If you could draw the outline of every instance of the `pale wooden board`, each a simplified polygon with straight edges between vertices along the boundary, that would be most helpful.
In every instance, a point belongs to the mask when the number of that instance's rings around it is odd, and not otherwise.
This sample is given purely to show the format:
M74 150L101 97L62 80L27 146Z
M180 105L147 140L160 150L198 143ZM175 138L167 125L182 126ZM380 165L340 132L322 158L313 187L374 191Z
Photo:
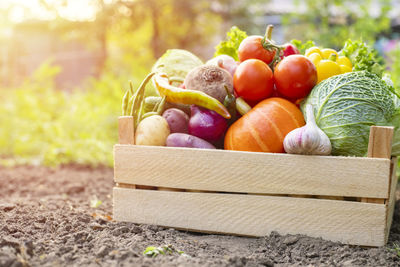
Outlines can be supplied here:
M276 197L236 194L176 192L128 189L115 187L113 191L114 207L114 219L121 221L128 221L137 223L152 224L206 232L225 233L254 236L263 236L275 231L281 234L303 234L313 237L321 237L327 240L337 241L349 244L369 246L381 246L385 245L386 206L381 204L364 203L356 202L286 197Z
M384 158L391 159L392 142L394 127L372 126L371 125L370 130L368 149L367 156L371 158ZM360 202L375 203L385 204L385 199L367 198L362 198ZM391 172L388 178L390 181Z
M133 116L120 116L118 119L119 142L119 144L129 144L133 145L134 143L134 121Z
M371 126L370 129L369 141L368 148L368 157L381 158L390 158L391 156L392 141L394 129L394 127L375 126Z
M212 191L233 192L242 192L268 194L287 194L310 195L345 196L379 198L388 198L390 159L379 159L348 157L314 156L231 151L181 148L123 145L114 145L114 176L115 182L162 187Z
M390 230L392 222L394 210L396 199L396 191L398 180L397 173L396 175L397 163L397 159L396 157L392 159L393 167L391 179L390 191L389 196L389 200L387 204L387 212L386 219L387 223L385 231L385 238L386 242L387 242L390 232Z

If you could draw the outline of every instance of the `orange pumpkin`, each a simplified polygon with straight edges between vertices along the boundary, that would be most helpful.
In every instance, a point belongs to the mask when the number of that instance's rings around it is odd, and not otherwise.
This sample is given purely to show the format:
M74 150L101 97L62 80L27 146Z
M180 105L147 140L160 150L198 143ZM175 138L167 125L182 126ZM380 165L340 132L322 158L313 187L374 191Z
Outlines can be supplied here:
M283 141L286 135L291 131L305 125L303 114L296 105L285 99L277 97L273 97L264 100L259 103L247 113L233 124L228 130L225 137L224 144L225 149L232 150L279 153L284 152Z

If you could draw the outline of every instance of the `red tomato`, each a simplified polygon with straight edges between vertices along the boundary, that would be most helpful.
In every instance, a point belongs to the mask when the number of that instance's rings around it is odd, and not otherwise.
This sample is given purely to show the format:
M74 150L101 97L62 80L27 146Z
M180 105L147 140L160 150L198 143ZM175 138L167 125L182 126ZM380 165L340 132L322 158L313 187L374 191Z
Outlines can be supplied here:
M263 37L261 36L250 36L246 38L240 43L238 50L238 55L240 62L242 62L248 59L258 59L266 63L267 64L271 63L274 58L276 51L272 49L273 50L268 50L263 47L262 45L262 41Z
M234 86L236 94L241 97L245 100L251 102L256 101L260 101L272 95L274 87L273 74L271 70L267 64L260 60L256 59L249 59L242 62L237 68L234 75Z
M276 65L274 72L275 85L278 92L280 94L286 98L291 99L297 99L305 97L308 95L317 82L317 73L316 69L314 65L309 59L302 55L291 55L286 57Z

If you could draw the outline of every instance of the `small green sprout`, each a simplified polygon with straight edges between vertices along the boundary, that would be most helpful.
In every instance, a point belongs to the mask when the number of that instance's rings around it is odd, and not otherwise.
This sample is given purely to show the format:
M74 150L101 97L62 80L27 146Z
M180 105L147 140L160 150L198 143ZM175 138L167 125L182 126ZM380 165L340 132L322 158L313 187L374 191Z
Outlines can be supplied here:
M171 245L166 245L158 247L152 246L148 246L143 253L143 255L154 258L158 256L159 255L171 255L175 253L178 253L179 255L186 256L188 257L189 256L182 251L178 250L177 250Z
M90 200L90 207L93 208L98 208L102 203L102 201L98 199L97 198L96 196L95 198Z
M398 244L394 243L393 249L391 249L392 251L396 253L399 258L400 256L400 246Z

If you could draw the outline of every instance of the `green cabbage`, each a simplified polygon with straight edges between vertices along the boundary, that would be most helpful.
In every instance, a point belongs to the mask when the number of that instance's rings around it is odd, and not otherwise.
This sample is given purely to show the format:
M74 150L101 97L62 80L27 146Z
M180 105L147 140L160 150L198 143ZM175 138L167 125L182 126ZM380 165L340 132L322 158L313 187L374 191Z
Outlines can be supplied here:
M156 71L166 73L168 76L173 77L171 76L182 78L184 79L189 71L203 64L202 60L200 60L197 56L186 50L180 49L169 49L161 56L153 66L152 71Z
M159 72L167 74L170 77L176 77L184 79L188 73L190 71L196 67L203 65L202 60L192 53L186 50L180 49L169 49L159 58L153 66L152 69L153 72ZM146 88L146 96L160 96L155 86L151 83L149 83ZM177 83L173 85L178 85Z
M302 103L302 107L308 104L312 104L317 125L327 134L332 142L332 155L346 155L365 156L368 148L369 134L370 126L374 125L389 126L398 126L400 120L398 98L388 86L378 76L367 71L358 71L334 76L323 81L315 87L313 89L307 99ZM392 154L399 154L400 150L396 140L400 139L396 130L394 144Z

